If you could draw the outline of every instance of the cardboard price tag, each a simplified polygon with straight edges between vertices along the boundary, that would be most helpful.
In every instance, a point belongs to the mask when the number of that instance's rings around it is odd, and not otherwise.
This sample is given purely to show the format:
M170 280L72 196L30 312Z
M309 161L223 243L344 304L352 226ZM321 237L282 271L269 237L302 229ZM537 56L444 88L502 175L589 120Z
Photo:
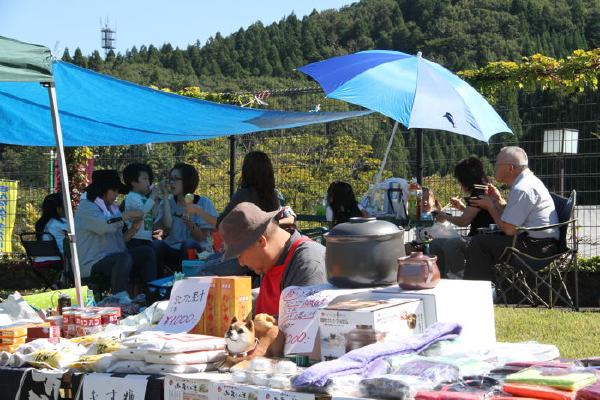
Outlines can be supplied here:
M201 318L206 306L207 297L212 278L188 278L176 281L173 287L166 312L156 328L156 330L172 333L180 333L187 332L193 328Z

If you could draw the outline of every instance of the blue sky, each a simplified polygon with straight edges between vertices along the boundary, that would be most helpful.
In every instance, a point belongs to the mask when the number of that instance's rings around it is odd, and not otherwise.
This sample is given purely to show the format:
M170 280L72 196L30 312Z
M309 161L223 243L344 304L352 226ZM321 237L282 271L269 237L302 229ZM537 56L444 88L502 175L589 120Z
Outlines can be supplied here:
M108 17L112 28L117 30L117 51L123 52L134 45L138 47L143 44L159 46L167 42L183 48L199 39L203 43L217 32L225 36L259 20L266 25L279 20L293 12L299 17L308 14L314 9L321 10L341 7L352 3L352 1L336 0L212 0L18 0L0 0L0 36L6 36L27 42L45 45L53 51L57 48L62 56L62 49L68 47L73 55L75 47L80 47L85 55L100 49L100 17L103 21Z

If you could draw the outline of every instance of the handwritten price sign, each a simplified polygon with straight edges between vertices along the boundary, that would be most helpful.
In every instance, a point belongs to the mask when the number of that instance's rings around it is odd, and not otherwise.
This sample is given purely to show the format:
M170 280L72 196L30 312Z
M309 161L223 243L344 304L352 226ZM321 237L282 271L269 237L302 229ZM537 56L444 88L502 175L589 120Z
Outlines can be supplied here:
M174 283L167 309L163 317L156 328L158 330L171 333L181 333L186 332L193 328L201 318L206 306L207 295L211 284L212 278L200 278L187 278L183 280L179 280Z
M284 350L285 354L300 354L311 353L318 336L319 321L318 314L318 310L325 307L338 296L349 292L346 290L336 290L329 284L303 287L289 287L284 289L281 295L280 301L279 320L279 327L285 334L286 340Z

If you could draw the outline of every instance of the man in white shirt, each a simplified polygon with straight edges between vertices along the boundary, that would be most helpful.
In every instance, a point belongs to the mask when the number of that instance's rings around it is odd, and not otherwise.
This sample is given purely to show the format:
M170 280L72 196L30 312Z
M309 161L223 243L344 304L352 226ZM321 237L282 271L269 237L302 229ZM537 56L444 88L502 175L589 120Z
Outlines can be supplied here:
M480 234L473 237L466 250L466 264L464 278L474 280L493 280L493 265L497 263L505 248L511 246L518 227L536 227L559 223L552 196L540 179L536 177L528 167L528 157L524 150L515 146L509 146L502 149L498 155L495 166L495 175L498 182L512 185L507 202L503 199L499 191L492 185L488 185L487 196L482 196L477 200L470 201L471 205L479 207L488 211L503 234ZM559 232L557 228L518 235L517 248L526 253L535 257L547 257L557 253Z

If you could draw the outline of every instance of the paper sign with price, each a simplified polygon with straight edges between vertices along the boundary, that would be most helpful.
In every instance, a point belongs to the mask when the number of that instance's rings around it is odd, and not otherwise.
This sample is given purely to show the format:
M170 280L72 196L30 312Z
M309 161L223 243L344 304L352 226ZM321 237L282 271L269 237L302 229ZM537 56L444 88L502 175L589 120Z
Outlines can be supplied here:
M278 324L281 330L285 333L286 339L284 351L285 354L299 354L312 353L315 342L318 338L319 319L318 310L325 307L338 296L356 292L356 290L345 290L333 289L333 285L325 284L305 287L290 286L284 289L280 298L279 320Z
M206 301L212 278L186 278L186 279L175 281L171 293L167 310L157 326L156 330L172 333L182 333L187 332L193 328L201 318L206 306Z

